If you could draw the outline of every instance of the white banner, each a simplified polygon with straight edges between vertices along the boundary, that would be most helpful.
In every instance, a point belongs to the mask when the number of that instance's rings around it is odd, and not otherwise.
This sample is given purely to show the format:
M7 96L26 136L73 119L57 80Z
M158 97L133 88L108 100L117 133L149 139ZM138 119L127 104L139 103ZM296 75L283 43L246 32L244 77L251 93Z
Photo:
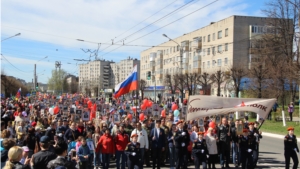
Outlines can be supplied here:
M203 117L215 115L220 114L224 114L232 112L241 111L245 111L257 113L261 118L265 119L268 114L275 103L276 99L268 99L246 98L232 98L222 97L210 96L200 95L196 95L194 96L190 96L189 98L187 110L187 119L185 120L192 120Z

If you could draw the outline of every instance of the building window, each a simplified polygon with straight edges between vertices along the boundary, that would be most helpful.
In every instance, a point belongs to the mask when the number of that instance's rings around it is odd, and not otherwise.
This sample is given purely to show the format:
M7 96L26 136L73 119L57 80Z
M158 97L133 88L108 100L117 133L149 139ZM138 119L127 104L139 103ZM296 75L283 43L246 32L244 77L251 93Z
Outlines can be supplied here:
M215 55L215 47L212 47L212 54Z
M224 60L224 64L227 65L228 63L228 58L225 58Z
M205 42L205 36L203 36L203 42Z
M213 42L215 39L215 33L213 33L212 40Z
M203 66L202 64L203 70L205 67L205 62L203 62Z
M207 68L211 67L210 66L210 61L207 61Z
M216 62L214 59L212 62L212 67L214 67Z
M222 31L219 31L218 34L218 39L221 39L222 37Z
M217 65L220 66L221 66L222 62L222 60L220 59L217 60Z
M210 42L210 35L208 35L208 42Z
M228 43L225 43L225 51L228 51Z
M178 44L177 49L178 52L180 50L180 46Z
M205 50L204 48L202 54L203 52L203 56L205 56L206 52L206 48Z
M210 48L208 48L207 51L207 55L210 55Z
M222 53L222 45L218 45L218 53Z
M225 31L225 37L229 36L228 35L228 28L226 28Z

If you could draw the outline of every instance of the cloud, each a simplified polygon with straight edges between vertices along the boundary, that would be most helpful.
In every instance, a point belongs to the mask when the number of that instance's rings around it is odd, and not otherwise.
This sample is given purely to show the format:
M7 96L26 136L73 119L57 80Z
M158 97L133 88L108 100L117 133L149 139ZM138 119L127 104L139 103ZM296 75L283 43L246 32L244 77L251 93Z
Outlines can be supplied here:
M51 72L54 68L54 61L59 60L63 62L63 69L67 70L70 74L77 71L77 66L67 64L67 62L76 63L73 58L83 59L87 59L89 54L85 53L79 49L97 49L97 43L102 43L99 52L99 57L105 59L117 61L130 57L139 58L140 52L150 47L132 47L126 46L116 49L119 46L110 46L113 38L115 43L127 37L124 42L136 45L142 45L155 46L168 40L162 36L163 32L173 39L177 37L205 26L211 22L215 22L233 15L259 15L259 9L253 10L258 0L251 1L241 0L220 0L210 6L204 7L215 0L178 0L174 2L174 0L66 0L62 1L58 0L45 1L35 0L26 1L22 0L1 1L2 8L1 35L7 37L20 32L23 34L17 38L11 39L2 44L2 51L9 61L13 62L16 66L22 70L33 70L33 64L39 57L49 56L50 63L45 60L38 63L38 69L41 70L45 69L45 75L40 78L43 82L47 82L47 77L51 77ZM34 74L26 74L16 71L6 62L2 61L1 65L13 75L23 79L30 82ZM185 7L131 36L126 37L142 28L168 14L186 3ZM202 7L204 8L184 18L165 27L164 26ZM147 36L143 37L142 36L162 27L163 28ZM13 44L14 40L22 39L22 43ZM141 23L129 31L127 30L139 23ZM76 39L84 39L86 42L77 41ZM168 6L160 12L157 12L165 6ZM154 15L146 20L150 15ZM86 41L96 42L90 43Z
M153 0L149 1L131 0L124 1L120 0L67 0L63 1L59 0L46 1L34 0L27 1L19 0L2 1L2 34L9 35L16 33L16 28L30 31L22 31L22 38L29 40L51 43L56 45L77 47L96 48L95 44L79 42L75 39L82 39L97 42L104 42L111 43L111 39L117 37L115 42L169 13L187 2L183 0L179 0L120 37L117 36L156 12L163 7L171 3L174 0ZM185 18L150 35L133 42L131 44L155 45L159 44L167 40L160 35L165 32L172 38L197 29L206 25L210 22L219 20L234 14L247 14L243 11L247 8L247 4L237 0L232 0L222 1L220 0L215 3ZM196 0L182 10L154 24L148 28L126 39L125 44L135 39L167 24L213 1ZM125 56L116 56L112 54L107 56L120 59L129 55L137 55L137 51L129 52L136 47L123 47L115 51L118 53L123 52ZM99 54L103 54L116 48L115 46L107 48L106 50L102 51L107 45L102 44Z

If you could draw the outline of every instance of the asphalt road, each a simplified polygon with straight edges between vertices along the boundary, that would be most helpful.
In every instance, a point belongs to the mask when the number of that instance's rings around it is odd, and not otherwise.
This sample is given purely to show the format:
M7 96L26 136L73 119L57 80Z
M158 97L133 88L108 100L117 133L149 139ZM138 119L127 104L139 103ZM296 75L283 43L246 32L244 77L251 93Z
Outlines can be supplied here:
M266 168L279 169L283 169L285 168L284 151L283 138L281 139L271 137L263 136L263 139L261 140L260 147L259 162L256 168ZM115 163L114 162L112 162L110 168L115 168ZM191 169L195 167L192 165L194 164L190 163L188 168ZM169 169L168 164L165 164L168 166L164 167L160 167L163 169ZM230 165L231 168L235 168L232 163ZM292 164L292 159L291 161L290 168L292 168L293 162ZM219 164L216 165L217 168L221 168ZM151 167L143 167L147 169L153 168Z

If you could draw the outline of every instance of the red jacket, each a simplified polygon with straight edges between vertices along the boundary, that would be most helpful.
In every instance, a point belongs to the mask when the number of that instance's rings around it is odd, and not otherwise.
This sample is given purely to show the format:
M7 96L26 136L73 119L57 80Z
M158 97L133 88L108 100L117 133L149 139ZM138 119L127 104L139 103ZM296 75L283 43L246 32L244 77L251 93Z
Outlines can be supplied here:
M101 136L97 144L96 153L99 153L101 148L101 153L108 154L113 154L114 152L114 143L113 139L111 135L110 135L105 134Z
M115 138L116 145L116 149L119 151L124 151L126 147L129 142L129 137L127 133L126 135L123 131L123 134L119 133L117 135Z

